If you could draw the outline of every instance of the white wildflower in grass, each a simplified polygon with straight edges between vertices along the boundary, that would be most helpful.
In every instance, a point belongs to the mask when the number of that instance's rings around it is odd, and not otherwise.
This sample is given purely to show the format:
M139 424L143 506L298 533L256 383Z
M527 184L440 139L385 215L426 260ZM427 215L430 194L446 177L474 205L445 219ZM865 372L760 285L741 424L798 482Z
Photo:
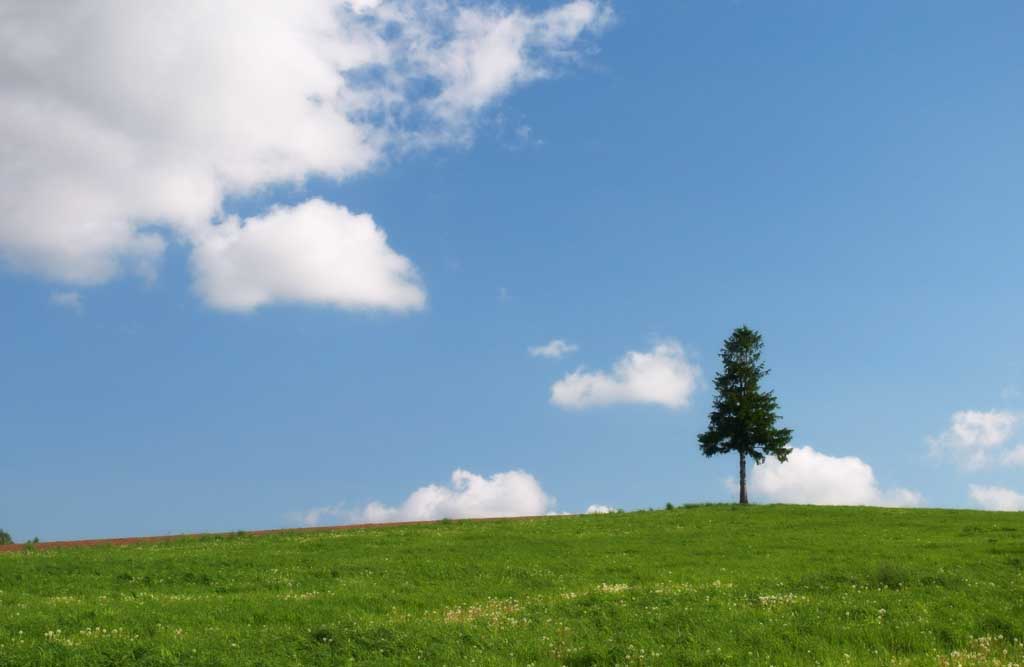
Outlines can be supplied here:
M280 596L279 599L284 600L309 600L320 596L321 592L313 590L299 593L286 593Z
M785 593L774 595L762 595L757 598L758 604L765 607L773 607L783 605L788 605L807 601L806 596L792 593Z
M449 608L443 611L443 618L446 623L469 623L477 621L482 621L492 625L516 625L520 620L517 616L521 610L520 603L513 599L488 599L481 603Z
M664 595L668 595L693 592L697 589L692 584L686 583L661 583L656 585L652 588L652 592Z
M274 655L310 655L309 663L400 664L457 664L780 665L883 665L887 667L1024 667L1023 625L1015 617L1024 581L1013 552L1024 541L1024 516L981 517L973 513L888 514L889 510L757 507L741 516L751 525L734 526L738 515L726 506L622 516L622 522L596 528L565 518L517 522L457 522L389 531L376 529L237 540L182 542L143 547L0 555L0 665L136 664L143 653L153 665L275 663ZM875 552L895 553L906 546L907 536L939 545L935 550L908 549L891 557L916 574L907 586L879 588ZM735 550L734 528L751 540L756 528L766 541L751 550ZM697 643L674 641L682 617L702 639ZM1005 629L974 640L962 628L984 627L985 622ZM834 513L844 521L818 521L818 513ZM783 544L801 545L783 555ZM829 560L838 548L846 558Z

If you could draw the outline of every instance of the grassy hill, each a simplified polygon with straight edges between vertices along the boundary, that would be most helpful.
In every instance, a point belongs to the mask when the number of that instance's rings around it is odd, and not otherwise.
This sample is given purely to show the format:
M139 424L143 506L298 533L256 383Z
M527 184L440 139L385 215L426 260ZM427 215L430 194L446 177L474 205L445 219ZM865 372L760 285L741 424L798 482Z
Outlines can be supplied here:
M1024 513L777 506L703 506L651 512L490 522L459 522L334 532L199 538L143 545L0 553L0 665L331 665L358 664L495 665L1022 665L1024 656Z

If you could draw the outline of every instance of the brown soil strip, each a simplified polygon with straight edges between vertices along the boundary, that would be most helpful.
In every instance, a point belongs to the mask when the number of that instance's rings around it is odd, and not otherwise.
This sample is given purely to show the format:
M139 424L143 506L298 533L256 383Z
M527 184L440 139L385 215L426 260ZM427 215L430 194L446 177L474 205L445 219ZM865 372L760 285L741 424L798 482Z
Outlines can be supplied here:
M221 533L204 533L158 536L134 537L41 542L30 545L20 544L0 545L0 553L22 551L27 548L35 550L100 546L117 546L194 539L209 537L251 536L315 532L324 532L393 527L438 524L445 520L434 521L414 521L383 523L348 524L344 525L289 528ZM515 517L477 518L452 520L461 522L494 521L515 521L549 517L531 516Z

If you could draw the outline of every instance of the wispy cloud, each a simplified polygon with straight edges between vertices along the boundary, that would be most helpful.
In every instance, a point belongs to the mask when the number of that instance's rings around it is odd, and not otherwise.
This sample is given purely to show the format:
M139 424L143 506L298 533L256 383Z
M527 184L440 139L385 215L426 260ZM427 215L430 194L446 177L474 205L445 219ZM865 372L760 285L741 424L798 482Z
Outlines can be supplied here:
M528 352L532 357L559 358L565 355L576 351L579 349L577 345L569 343L561 339L555 339L542 346L536 346L528 348Z
M1013 435L1020 421L1020 415L1011 412L995 410L987 411L966 410L956 412L952 415L948 429L939 435L927 439L933 456L950 459L968 470L977 470L985 467L997 459L1002 449Z
M1015 447L1005 452L1001 460L1004 465L1015 466L1024 466L1024 444Z
M995 511L1024 511L1024 495L1007 488L995 486L986 486L971 484L969 488L969 495L976 504L983 509Z
M83 311L83 303L80 293L76 291L55 291L50 296L50 302L55 305L78 312Z

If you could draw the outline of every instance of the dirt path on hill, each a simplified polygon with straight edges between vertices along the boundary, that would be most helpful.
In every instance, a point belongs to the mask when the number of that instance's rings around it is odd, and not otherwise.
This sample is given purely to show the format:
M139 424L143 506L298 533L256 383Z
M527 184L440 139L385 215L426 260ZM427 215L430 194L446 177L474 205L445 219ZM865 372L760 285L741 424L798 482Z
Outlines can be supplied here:
M41 542L30 545L20 544L0 545L0 553L22 551L28 548L39 550L100 546L117 546L194 539L206 537L224 537L240 535L252 536L312 532L323 532L406 526L437 524L444 520L434 520L432 521L413 521L386 523L372 523L323 526L215 533L202 533L155 536L76 540ZM508 517L459 519L456 521L514 521L548 517L530 516Z

